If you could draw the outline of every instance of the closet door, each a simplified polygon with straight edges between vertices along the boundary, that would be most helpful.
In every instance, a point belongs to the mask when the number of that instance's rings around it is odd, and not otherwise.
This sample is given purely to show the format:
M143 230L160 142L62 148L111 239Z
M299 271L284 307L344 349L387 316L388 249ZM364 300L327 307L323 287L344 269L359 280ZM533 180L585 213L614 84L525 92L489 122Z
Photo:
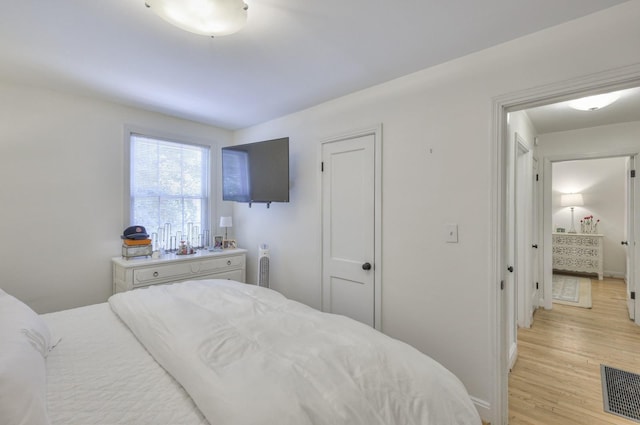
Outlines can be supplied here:
M375 178L375 134L367 134L322 144L322 194L323 256L322 305L324 311L348 316L371 326L375 326L376 311L375 292Z

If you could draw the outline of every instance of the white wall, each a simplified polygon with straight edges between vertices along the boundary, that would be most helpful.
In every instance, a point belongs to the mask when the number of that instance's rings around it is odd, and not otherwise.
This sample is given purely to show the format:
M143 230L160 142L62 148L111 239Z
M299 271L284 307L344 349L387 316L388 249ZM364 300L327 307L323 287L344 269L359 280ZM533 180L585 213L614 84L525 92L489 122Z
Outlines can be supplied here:
M551 221L554 229L558 226L571 229L571 213L569 208L560 206L560 194L574 192L583 194L584 206L574 208L575 229L580 232L580 218L593 214L596 219L601 219L598 231L604 235L604 271L606 275L622 278L625 274L626 264L626 253L620 242L627 239L624 232L625 184L625 158L614 158L556 162L552 163L552 198ZM560 155L582 155L592 152L604 152L631 144L631 149L640 152L640 122L625 124L540 135L540 152L549 158Z
M375 87L236 133L234 142L242 143L286 136L291 137L291 203L273 204L271 208L238 204L234 208L234 230L240 244L250 250L249 276L254 275L257 245L264 242L272 246L272 286L289 296L316 307L321 305L321 268L319 146L321 141L354 130L383 124L383 146L382 325L385 333L408 342L441 362L460 377L478 403L485 418L497 423L493 339L496 332L492 308L497 282L490 281L491 164L492 99L498 96L640 62L639 36L640 1L633 2ZM459 244L445 244L442 231L444 223L459 223Z
M231 132L187 121L78 96L72 96L49 90L14 85L0 81L0 288L23 300L38 312L47 312L105 301L112 292L110 258L120 254L120 235L126 225L123 216L124 188L124 125L132 125L203 143L230 144Z

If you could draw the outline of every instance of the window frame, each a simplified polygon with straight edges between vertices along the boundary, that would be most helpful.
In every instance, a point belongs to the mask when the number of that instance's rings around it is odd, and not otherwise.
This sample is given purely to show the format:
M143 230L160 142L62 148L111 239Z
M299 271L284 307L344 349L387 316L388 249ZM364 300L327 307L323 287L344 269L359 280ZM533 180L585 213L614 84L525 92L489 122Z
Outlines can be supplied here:
M130 223L131 217L131 140L132 136L138 136L170 142L201 147L205 147L209 149L209 194L207 206L207 213L203 220L209 233L211 240L215 233L214 231L217 227L214 218L220 209L218 198L218 179L219 169L218 152L220 148L217 142L194 136L179 135L157 130L129 125L125 125L124 132L124 143L123 180L124 191L123 204L123 229L137 223ZM147 229L148 233L150 234L156 231L155 229Z

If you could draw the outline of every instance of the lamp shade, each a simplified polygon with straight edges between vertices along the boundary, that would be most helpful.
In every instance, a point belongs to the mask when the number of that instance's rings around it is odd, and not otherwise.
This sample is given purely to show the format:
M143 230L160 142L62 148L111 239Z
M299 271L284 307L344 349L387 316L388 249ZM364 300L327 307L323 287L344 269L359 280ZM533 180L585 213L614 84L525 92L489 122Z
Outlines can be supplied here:
M576 194L565 194L561 195L561 206L564 207L571 207L580 206L584 205L582 194L578 193Z
M220 227L232 227L232 217L230 216L221 216L220 219Z
M202 35L217 36L229 35L238 31L246 24L248 7L243 0L146 0L146 5L164 20L186 31Z

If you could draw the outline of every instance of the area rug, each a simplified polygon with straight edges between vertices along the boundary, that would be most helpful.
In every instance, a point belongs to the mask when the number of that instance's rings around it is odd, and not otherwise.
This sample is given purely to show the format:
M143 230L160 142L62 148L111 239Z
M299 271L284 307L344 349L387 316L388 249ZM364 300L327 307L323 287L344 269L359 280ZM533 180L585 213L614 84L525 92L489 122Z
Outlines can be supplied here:
M553 303L588 308L592 308L591 291L591 280L588 278L564 275L553 274L553 278L552 293Z

